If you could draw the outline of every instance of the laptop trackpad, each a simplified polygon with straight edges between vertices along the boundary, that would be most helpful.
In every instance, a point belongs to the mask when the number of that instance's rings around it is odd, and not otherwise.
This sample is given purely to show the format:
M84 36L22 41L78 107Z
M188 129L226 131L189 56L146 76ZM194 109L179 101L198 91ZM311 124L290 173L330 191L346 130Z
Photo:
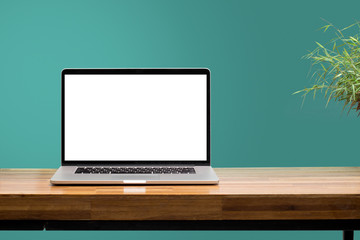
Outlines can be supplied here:
M159 180L160 178L160 176L158 174L154 175L150 175L146 174L147 175L128 175L124 176L122 175L119 180L123 180L125 184L125 181L129 181L129 184L131 180L133 182L140 181L146 181Z

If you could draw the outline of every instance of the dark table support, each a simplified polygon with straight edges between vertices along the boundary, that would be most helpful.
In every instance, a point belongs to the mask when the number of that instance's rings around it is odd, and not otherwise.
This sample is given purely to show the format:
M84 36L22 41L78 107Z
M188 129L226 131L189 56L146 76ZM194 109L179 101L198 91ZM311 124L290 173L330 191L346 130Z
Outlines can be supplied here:
M353 230L360 230L360 220L203 220L199 221L193 220L152 221L153 220L145 221L80 221L64 220L60 221L48 220L0 220L0 230L28 230L32 229L37 230L114 230L336 230L344 231L344 236L353 236Z
M0 230L44 230L45 222L40 220L1 220L0 223Z
M343 240L353 240L354 238L354 231L346 230L347 231L343 231Z
M183 221L179 220L175 221L154 221L148 220L150 221L47 221L45 225L45 230L171 230L219 230L289 230L331 230L344 231L348 237L355 230L360 230L360 220L203 220L199 221L193 220Z

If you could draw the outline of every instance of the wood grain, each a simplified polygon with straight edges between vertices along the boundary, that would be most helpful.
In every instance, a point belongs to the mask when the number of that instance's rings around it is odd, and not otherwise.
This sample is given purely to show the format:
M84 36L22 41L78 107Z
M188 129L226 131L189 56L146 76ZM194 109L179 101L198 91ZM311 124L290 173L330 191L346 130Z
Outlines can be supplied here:
M215 169L220 179L220 185L192 185L114 186L54 186L50 184L49 180L54 173L55 169L0 169L0 220L251 220L350 219L360 219L360 167L326 167L322 168L239 168Z

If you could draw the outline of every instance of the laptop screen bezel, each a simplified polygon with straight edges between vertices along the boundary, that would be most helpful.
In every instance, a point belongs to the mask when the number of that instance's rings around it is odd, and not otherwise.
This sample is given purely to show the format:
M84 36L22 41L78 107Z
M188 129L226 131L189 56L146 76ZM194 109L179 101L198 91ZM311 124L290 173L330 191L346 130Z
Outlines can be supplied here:
M61 165L64 166L93 165L107 165L111 166L120 165L185 165L206 166L210 166L210 70L206 68L192 68L188 69L63 69L61 75ZM83 160L79 161L65 160L65 75L70 75L80 74L107 74L111 75L128 74L141 74L145 75L154 74L162 74L167 75L171 74L196 75L206 75L206 97L207 107L206 105L207 116L206 125L207 131L206 161L199 160L193 161L192 160L160 161L122 160L113 160L109 161L105 160L98 161L90 160L89 161Z

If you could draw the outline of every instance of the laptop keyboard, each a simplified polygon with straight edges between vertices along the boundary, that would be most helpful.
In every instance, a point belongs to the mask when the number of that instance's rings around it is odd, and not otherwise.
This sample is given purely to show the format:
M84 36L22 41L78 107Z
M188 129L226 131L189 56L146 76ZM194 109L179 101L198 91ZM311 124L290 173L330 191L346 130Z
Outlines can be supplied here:
M192 167L78 167L75 172L75 174L194 174L196 173L194 168Z

